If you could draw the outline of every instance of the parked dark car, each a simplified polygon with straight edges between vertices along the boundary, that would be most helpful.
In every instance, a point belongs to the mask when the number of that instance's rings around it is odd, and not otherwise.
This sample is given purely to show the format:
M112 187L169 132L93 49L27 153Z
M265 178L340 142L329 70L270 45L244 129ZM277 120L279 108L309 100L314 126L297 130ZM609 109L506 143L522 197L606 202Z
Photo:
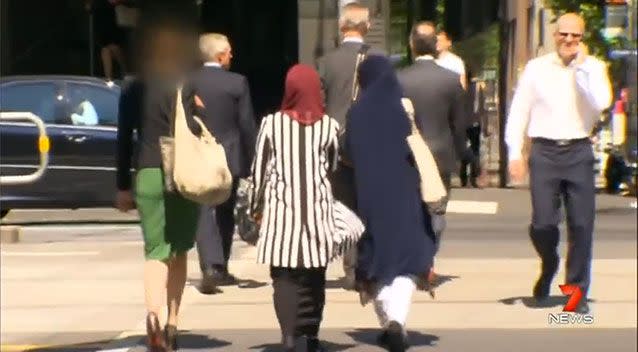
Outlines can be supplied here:
M43 177L31 184L21 185L2 185L0 191L0 208L3 217L10 209L27 208L72 208L112 206L115 192L115 158L118 106L120 87L116 84L92 77L70 76L8 76L0 79L0 111L32 112L45 122L50 141L49 165ZM0 175L22 175L34 172L39 164L37 144L38 131L33 124L25 122L0 122Z

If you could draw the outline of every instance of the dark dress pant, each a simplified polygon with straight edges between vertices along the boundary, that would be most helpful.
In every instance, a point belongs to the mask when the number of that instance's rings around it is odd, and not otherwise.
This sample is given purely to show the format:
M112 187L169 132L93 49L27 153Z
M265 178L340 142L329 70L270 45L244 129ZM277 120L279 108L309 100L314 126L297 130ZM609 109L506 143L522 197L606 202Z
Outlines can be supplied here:
M231 196L226 202L216 207L208 206L201 206L199 222L196 237L200 266L202 271L212 268L219 268L227 271L228 263L230 258L234 232L235 223L234 218L234 210L236 199L236 192L238 184L238 180L234 180Z
M478 177L481 171L480 166L480 137L481 129L480 125L475 125L467 128L467 136L470 145L465 156L462 161L459 175L462 187L466 187L468 179L468 165L470 170L469 178L470 184L475 185Z
M566 283L579 285L586 296L590 283L590 272L592 256L592 240L594 227L595 207L594 156L590 141L585 139L561 143L543 139L533 139L529 161L531 194L533 211L529 234L534 247L543 262L546 263L558 260L557 248L559 241L559 231L558 226L561 220L560 203L564 203L567 223L568 243L566 266Z

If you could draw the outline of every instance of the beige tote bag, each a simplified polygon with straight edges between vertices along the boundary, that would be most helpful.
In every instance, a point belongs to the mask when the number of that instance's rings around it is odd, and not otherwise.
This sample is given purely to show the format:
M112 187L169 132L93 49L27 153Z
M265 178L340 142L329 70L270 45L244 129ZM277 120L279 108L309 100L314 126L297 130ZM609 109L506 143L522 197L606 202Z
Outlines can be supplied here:
M420 188L422 201L431 206L436 206L446 198L447 192L445 187L441 179L436 162L430 150L416 126L414 116L414 109L411 100L403 97L402 103L411 123L412 133L406 139L413 154L417 168L419 172L421 183Z
M170 140L165 137L160 141L165 172L170 174L172 168L172 180L176 191L186 198L201 204L216 206L224 202L230 197L232 188L232 176L228 168L225 152L223 148L208 130L200 118L193 116L194 120L200 125L202 132L200 137L193 134L187 125L185 113L182 102L182 90L180 86L177 93L174 128L174 137L171 149ZM170 162L172 152L173 163Z

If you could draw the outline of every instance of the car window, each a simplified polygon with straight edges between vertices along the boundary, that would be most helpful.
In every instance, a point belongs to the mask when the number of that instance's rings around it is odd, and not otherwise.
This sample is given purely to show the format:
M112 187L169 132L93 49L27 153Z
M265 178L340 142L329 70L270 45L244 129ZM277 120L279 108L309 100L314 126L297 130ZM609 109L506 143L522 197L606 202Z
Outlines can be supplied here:
M56 111L61 103L58 97L56 85L51 82L19 82L3 85L0 89L0 111L30 112L40 117L44 122L51 123L55 122L55 117Z
M71 109L68 121L75 125L98 126L117 126L118 111L119 90L108 87L102 87L92 84L70 83L67 86L67 98Z

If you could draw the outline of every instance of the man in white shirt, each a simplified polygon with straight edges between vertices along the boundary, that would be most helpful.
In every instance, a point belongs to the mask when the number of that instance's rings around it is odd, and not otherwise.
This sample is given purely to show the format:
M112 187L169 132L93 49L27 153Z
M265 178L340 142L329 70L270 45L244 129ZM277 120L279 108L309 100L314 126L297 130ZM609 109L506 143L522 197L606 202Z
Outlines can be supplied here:
M542 272L533 289L533 296L540 301L548 297L552 280L558 268L559 258L558 251L561 196L566 208L569 245L566 264L566 284L579 285L584 297L575 311L586 314L589 310L586 297L589 286L595 211L594 157L590 139L592 128L602 112L611 105L611 88L605 63L587 55L586 47L581 42L585 28L584 20L577 14L569 13L559 17L557 30L554 34L557 51L532 60L526 66L519 81L511 106L506 128L505 137L509 152L509 170L513 182L522 182L526 172L526 162L523 151L527 137L531 138L531 149L529 157L530 183L533 211L529 234L533 244L542 261Z
M458 56L449 51L452 46L452 42L448 34L444 31L440 31L437 35L437 49L439 53L436 62L439 65L458 74L460 77L460 81L463 88L466 89L466 76L465 65L462 59Z

